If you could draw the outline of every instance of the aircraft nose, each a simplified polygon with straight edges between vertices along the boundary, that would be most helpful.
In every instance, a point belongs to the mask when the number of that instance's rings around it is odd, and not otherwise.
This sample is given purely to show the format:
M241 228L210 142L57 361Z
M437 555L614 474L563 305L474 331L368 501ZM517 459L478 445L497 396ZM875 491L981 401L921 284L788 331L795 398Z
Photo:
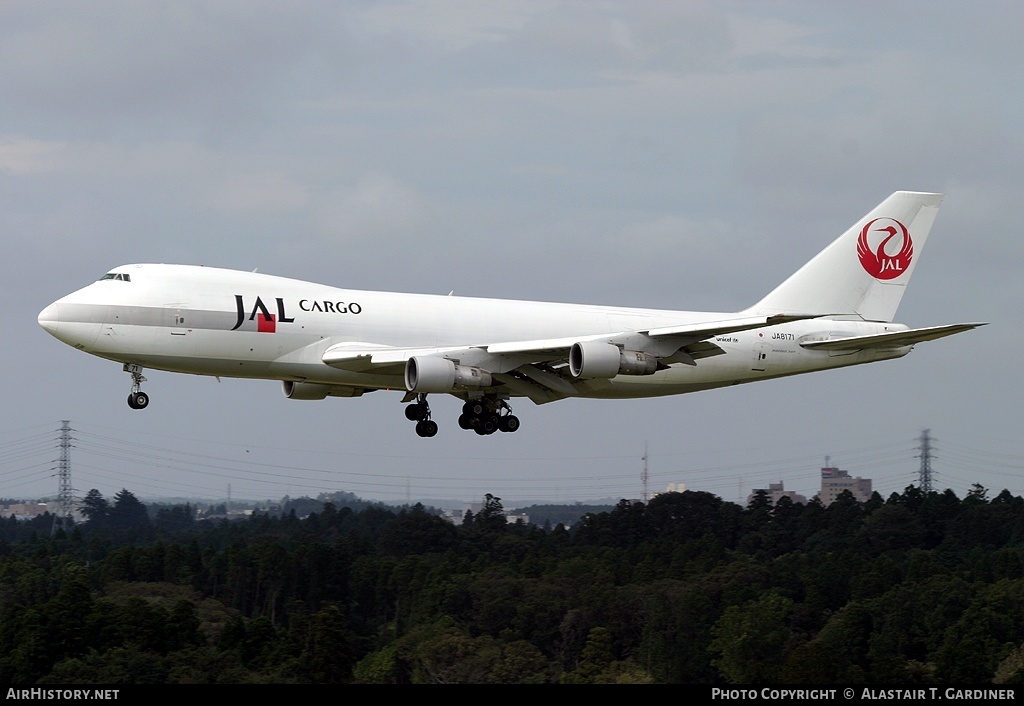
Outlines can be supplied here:
M37 318L39 325L52 335L56 336L59 324L59 312L57 303L52 303L41 311Z

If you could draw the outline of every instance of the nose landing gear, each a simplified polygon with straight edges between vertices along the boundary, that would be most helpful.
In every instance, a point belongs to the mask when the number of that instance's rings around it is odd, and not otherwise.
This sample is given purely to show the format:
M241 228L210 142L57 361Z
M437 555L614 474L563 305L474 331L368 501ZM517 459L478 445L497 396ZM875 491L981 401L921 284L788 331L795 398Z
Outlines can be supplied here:
M133 409L140 410L146 408L150 402L150 398L145 392L141 391L141 384L147 380L141 373L143 368L135 364L125 364L123 370L131 374L133 382L130 394L127 399L128 405Z

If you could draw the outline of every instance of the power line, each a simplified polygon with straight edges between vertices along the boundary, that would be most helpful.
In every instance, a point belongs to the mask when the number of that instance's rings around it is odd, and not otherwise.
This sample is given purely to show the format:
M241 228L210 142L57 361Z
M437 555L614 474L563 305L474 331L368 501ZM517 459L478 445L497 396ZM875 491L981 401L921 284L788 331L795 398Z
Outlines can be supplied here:
M72 447L76 482L84 487L144 487L155 496L220 497L230 482L233 496L266 498L343 490L371 497L404 498L409 503L413 484L419 497L469 496L498 491L523 498L549 499L564 494L568 483L576 500L609 497L634 497L636 473L620 462L622 452L521 456L450 455L444 459L369 453L342 453L343 459L323 460L326 451L246 444L145 433L113 434L105 427L69 430L66 465L70 471ZM815 479L813 455L799 455L780 448L761 448L760 459L736 458L734 449L662 449L662 467L649 469L649 450L645 447L648 484L685 478L690 489L726 496L739 479L756 474L807 483ZM52 459L53 431L45 443L33 428L0 431L0 483L6 489L44 483L62 473ZM836 451L853 467L875 470L879 490L891 486L896 491L916 481L915 446L883 439L870 445ZM948 471L972 475L983 473L1017 479L1022 466L1018 456L1000 448L979 451L968 446L949 445ZM403 463L390 463L398 457L417 461L415 471ZM928 431L928 466L936 454ZM960 479L948 473L938 475L956 484ZM941 478L930 468L933 488ZM434 461L444 461L442 473L433 467Z

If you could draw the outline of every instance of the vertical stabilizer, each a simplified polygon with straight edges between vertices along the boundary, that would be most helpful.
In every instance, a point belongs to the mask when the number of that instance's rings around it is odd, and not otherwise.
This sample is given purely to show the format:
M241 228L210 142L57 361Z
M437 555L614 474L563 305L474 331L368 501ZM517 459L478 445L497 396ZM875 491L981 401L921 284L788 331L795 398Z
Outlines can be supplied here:
M892 321L924 246L942 199L942 194L900 191L890 196L748 311L753 313L854 314L871 321Z

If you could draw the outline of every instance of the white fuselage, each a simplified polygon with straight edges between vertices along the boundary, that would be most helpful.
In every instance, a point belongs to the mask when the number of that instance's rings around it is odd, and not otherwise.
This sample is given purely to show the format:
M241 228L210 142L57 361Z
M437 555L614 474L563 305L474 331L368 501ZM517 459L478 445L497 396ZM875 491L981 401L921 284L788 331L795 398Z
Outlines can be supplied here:
M942 198L941 194L903 191L893 193L753 306L737 313L674 311L347 290L268 275L194 266L138 264L115 268L100 280L51 304L39 314L39 323L54 336L80 350L122 363L134 382L127 401L131 409L146 409L150 397L141 388L145 368L204 375L281 380L285 396L301 400L356 396L379 389L404 391L405 415L421 438L438 433L426 395L449 393L464 400L458 427L484 435L518 430L521 424L506 400L524 396L539 404L572 397L629 398L670 395L899 357L917 344L977 328L981 323L950 324L912 329L891 322L920 256Z
M322 358L329 347L345 344L403 348L443 349L637 331L720 320L736 314L658 310L348 290L274 276L205 267L151 264L116 267L123 279L102 279L57 301L39 315L39 323L55 337L85 352L123 363L182 373L306 382L356 389L405 389L401 366L355 370L326 365ZM803 348L800 342L905 330L900 324L817 318L725 334L706 341L721 351L692 363L674 362L652 374L571 381L576 397L618 398L668 395L903 356L912 346L836 352Z

